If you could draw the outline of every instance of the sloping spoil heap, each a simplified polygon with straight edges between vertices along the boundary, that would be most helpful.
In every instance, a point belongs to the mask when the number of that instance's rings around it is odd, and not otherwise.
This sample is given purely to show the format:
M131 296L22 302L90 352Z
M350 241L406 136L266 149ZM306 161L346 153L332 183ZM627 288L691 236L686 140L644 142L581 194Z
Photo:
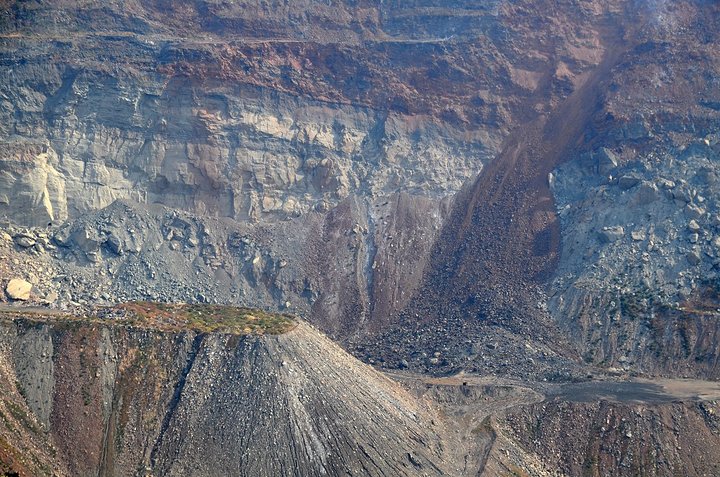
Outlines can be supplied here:
M24 475L233 475L441 475L443 466L433 415L396 384L350 356L310 326L286 317L224 307L209 307L205 315L225 316L233 326L221 322L224 333L207 333L180 328L181 317L197 317L202 307L134 303L117 307L113 312L119 319L85 319L28 312L3 312L0 322L0 446L0 470ZM197 328L206 329L218 321L208 320ZM248 332L248 314L257 327Z

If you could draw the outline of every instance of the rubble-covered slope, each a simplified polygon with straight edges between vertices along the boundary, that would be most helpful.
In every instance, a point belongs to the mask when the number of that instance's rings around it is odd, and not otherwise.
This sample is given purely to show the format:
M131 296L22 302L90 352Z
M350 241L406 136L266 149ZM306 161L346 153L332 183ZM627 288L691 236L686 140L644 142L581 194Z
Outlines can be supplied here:
M613 1L595 9L580 1L539 2L422 2L418 4L341 2L328 6L315 2L256 4L252 2L122 2L43 2L4 2L0 17L0 62L9 69L0 81L0 221L25 226L51 227L48 239L63 222L80 219L121 199L139 204L137 216L144 216L143 206L159 204L197 216L236 220L242 233L231 241L245 262L240 273L220 243L208 241L196 249L212 270L195 281L195 249L183 254L192 266L173 267L163 261L127 259L131 279L106 296L163 297L158 289L177 289L185 300L201 295L208 300L281 308L288 302L337 339L360 338L394 324L421 280L452 197L495 156L509 130L540 113L552 110L600 60L603 50L597 25L619 10ZM162 231L177 251L203 241L183 217L173 227L178 234ZM97 257L94 234L118 228L92 225L82 253ZM60 294L56 306L94 295L93 287L80 284L75 284L77 299ZM227 285L227 294L205 284L214 280ZM268 256L271 242L288 251L272 251L278 262ZM278 274L292 280L274 287ZM190 296L185 291L201 282L202 286ZM161 281L154 267L169 271ZM541 14L552 9L556 19Z
M517 2L385 4L339 3L329 9L317 3L270 7L199 1L179 7L163 2L127 2L121 6L66 2L9 3L0 21L0 56L12 70L2 82L0 153L0 216L17 225L47 226L81 217L123 199L143 205L161 204L203 217L216 216L239 221L242 232L231 241L247 263L235 266L217 242L197 249L212 270L197 281L227 283L228 293L202 286L199 294L212 301L255 304L279 308L289 303L332 336L366 345L368 335L395 325L426 276L447 265L457 242L439 234L456 192L475 178L500 150L507 133L554 111L585 82L606 55L603 25L623 19L623 2ZM186 288L195 286L196 249L173 260L193 265L174 267L160 259L128 265L132 279L108 298L129 294L162 297L157 288L178 289L188 299ZM175 233L163 230L172 247L182 252L203 240L179 220ZM79 235L75 237L97 259L97 247ZM91 225L90 236L117 228ZM78 295L93 295L94 289L77 283ZM454 349L448 370L463 360ZM435 287L431 276L418 296ZM511 334L527 334L533 327L511 330ZM265 254L272 248L288 248L274 251L277 263ZM169 270L161 281L154 268ZM74 302L61 294L55 304ZM276 284L278 275L293 282ZM394 366L401 360L382 355Z
M487 475L509 474L533 476L559 475L566 476L669 476L673 475L694 476L717 475L720 470L720 407L717 402L678 401L650 405L640 402L580 402L552 401L512 410L494 423L496 430L501 436L486 468Z
M4 60L13 70L0 84L6 116L0 179L0 214L12 223L42 225L35 233L9 225L14 251L26 254L18 276L36 284L36 296L60 307L91 300L170 299L249 304L299 312L368 361L444 372L461 368L530 374L543 362L542 374L577 374L575 361L656 372L716 376L713 318L706 303L697 315L690 306L717 277L716 83L717 5L712 2L567 2L418 6L338 4L334 21L320 5L282 20L283 7L255 16L258 8L201 1L179 8L157 3L128 3L126 12L89 2L77 10L63 2L39 3L33 8L13 2L2 18Z
M4 419L0 424L0 462L21 476L40 475L375 475L441 475L445 471L438 431L431 411L390 380L351 357L307 324L299 323L292 331L279 335L200 334L192 331L164 332L142 327L41 315L4 311L0 330L3 389L1 400Z
M720 65L716 52L720 11L716 2L650 2L640 11L647 23L637 33L636 45L611 73L608 87L587 130L585 143L576 151L569 162L556 169L550 179L562 230L562 251L551 290L550 312L580 347L586 361L642 371L718 378L717 338L717 302L720 240L718 197L720 113L716 103L720 93L717 82Z

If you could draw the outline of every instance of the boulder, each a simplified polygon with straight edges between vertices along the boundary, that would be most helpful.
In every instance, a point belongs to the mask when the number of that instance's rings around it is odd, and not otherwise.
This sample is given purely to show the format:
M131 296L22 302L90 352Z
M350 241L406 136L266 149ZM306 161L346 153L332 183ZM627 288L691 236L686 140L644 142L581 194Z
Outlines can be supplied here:
M651 203L655 201L659 198L659 192L657 187L653 184L644 180L641 185L637 188L636 198L638 205L646 205Z
M706 214L706 210L699 206L692 203L688 203L684 209L685 215L692 219L699 219Z
M11 279L7 285L5 290L7 294L11 299L24 301L29 300L32 287L32 284L22 279L16 278Z
M661 179L658 179L658 183L663 189L668 190L675 188L676 185L674 181L663 178L659 178Z
M71 247L70 236L72 231L70 225L65 225L56 231L53 235L53 239L56 244L62 247Z
M697 181L703 184L708 185L713 185L717 184L718 180L717 175L713 169L708 167L702 167L697 173L695 177Z
M552 189L554 189L556 181L556 176L551 172L549 173L548 174L548 186Z
M15 243L19 246L23 248L28 248L33 247L36 243L36 239L31 236L23 234L19 234L14 237Z
M57 292L53 291L50 291L45 297L43 301L49 304L54 303L58 300L59 296Z
M597 166L597 170L599 174L606 175L610 172L617 167L618 163L617 156L613 152L608 149L603 147L594 153L594 157Z
M684 186L680 187L673 191L673 198L680 203L688 203L692 202L693 197L692 193L688 187Z
M107 238L106 244L109 250L118 255L122 255L124 251L122 240L114 233L110 233Z
M644 230L636 230L631 232L631 236L634 241L644 241L646 237L646 234Z
M694 250L692 251L691 251L686 254L686 258L689 263L694 266L698 265L701 261L701 257L699 252L700 251Z
M619 187L623 190L627 190L637 185L641 182L641 178L635 175L623 175L618 179L618 183Z
M79 229L74 231L71 236L71 243L78 247L81 250L87 253L92 252L97 252L100 248L102 242L96 231L88 226L84 226Z
M604 227L599 233L599 237L602 243L609 243L614 242L620 239L624 236L625 232L623 226L612 226L608 227Z

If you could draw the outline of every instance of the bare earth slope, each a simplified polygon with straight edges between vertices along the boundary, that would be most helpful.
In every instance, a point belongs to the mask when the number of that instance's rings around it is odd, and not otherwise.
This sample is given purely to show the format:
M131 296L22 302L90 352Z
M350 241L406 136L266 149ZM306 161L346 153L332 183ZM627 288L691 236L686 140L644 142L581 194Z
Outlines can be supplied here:
M560 384L526 382L487 376L463 375L440 378L404 373L384 375L356 360L304 322L281 335L246 335L159 330L146 321L131 326L117 318L92 319L39 309L3 307L0 339L0 464L7 475L29 476L52 475L235 475L239 476L390 475L424 476L531 475L703 475L719 468L720 386L715 382L676 380L639 380L617 379Z
M118 325L67 320L15 311L14 315L27 317L8 322L14 312L3 311L2 336L3 421L0 431L0 462L22 475L135 475L140 471L157 475L448 475L437 425L433 423L433 412L392 381L351 357L309 325L300 323L289 333L272 336L164 332Z

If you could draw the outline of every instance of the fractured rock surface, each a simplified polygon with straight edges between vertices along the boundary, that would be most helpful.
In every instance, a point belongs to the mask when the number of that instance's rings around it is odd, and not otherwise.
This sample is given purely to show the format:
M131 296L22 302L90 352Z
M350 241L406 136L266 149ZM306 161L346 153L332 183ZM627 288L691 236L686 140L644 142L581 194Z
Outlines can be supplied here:
M22 279L14 278L7 283L5 290L7 294L11 299L16 300L20 300L25 301L29 299L32 286L33 285Z

